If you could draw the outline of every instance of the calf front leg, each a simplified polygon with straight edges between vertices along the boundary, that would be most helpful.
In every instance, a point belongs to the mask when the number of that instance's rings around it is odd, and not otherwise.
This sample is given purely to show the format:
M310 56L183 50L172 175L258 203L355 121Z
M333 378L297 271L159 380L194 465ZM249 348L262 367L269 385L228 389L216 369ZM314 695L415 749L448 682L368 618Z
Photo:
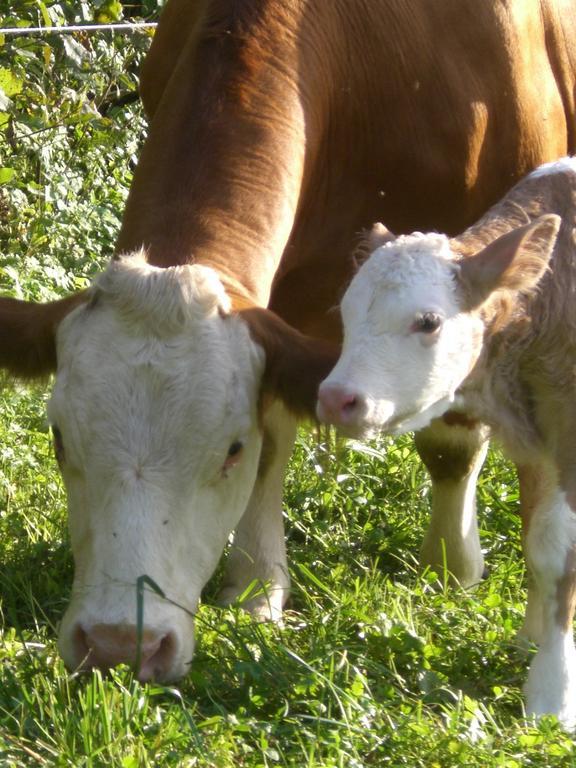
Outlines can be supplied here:
M218 600L224 604L230 604L245 592L254 581L258 594L242 602L242 607L259 618L277 620L281 618L283 606L288 596L290 584L286 554L282 508L283 482L285 470L293 448L296 432L296 421L278 402L266 411L264 422L264 437L259 469L254 488L246 510L235 532L232 548L226 565L223 583Z
M541 462L533 471L539 482L532 486L531 502L523 507L523 541L526 558L532 580L525 626L529 633L538 640L539 648L532 662L525 688L528 714L554 714L567 727L576 726L576 650L574 645L572 624L576 599L576 513L569 503L566 493L558 486L555 469Z
M427 428L417 433L415 439L417 450L430 474L432 483L432 503L431 520L421 548L421 565L430 567L440 574L447 568L450 578L464 587L472 586L481 580L484 570L484 561L479 539L476 509L476 482L487 452L488 442L488 429L477 422L469 421L457 414L447 414L446 418L436 420Z

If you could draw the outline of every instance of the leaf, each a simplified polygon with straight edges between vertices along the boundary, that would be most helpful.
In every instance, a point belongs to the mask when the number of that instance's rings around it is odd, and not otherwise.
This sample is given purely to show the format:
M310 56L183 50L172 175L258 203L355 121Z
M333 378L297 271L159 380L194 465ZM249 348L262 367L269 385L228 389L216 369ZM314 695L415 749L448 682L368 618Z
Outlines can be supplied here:
M4 67L0 67L0 88L6 97L11 97L20 93L23 87L23 80L14 75L10 70Z
M78 67L81 67L84 60L89 58L89 54L83 46L79 42L69 35L64 35L62 39L66 55L69 60Z
M44 65L47 70L50 66L52 55L52 48L47 44L42 45Z
M44 25L49 27L52 26L52 20L49 14L45 4L42 0L37 0L37 4L40 10L43 20Z
M122 19L123 11L122 3L118 0L105 0L98 5L98 10L95 16L96 21L99 23L105 23L116 22Z
M11 181L15 174L15 169L8 167L0 167L0 184L5 184Z

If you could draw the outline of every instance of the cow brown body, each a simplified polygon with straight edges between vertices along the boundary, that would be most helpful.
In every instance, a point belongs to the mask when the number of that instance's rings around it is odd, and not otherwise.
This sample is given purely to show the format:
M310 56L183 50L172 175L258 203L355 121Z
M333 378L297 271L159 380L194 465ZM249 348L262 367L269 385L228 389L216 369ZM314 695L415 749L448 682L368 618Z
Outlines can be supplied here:
M565 46L576 35L575 10L567 3L536 2L478 3L473 0L435 4L358 0L331 2L186 2L171 0L142 73L142 95L151 119L150 133L137 169L118 244L120 251L146 246L151 263L162 265L191 260L218 266L235 277L258 303L266 303L290 324L306 333L335 335L338 316L331 314L352 274L351 254L361 231L381 219L395 232L435 229L454 234L471 224L517 180L538 164L573 151L575 130L574 79L576 52Z
M261 614L277 616L287 595L288 577L282 534L281 478L294 436L294 421L269 403L276 397L293 412L314 411L316 385L328 371L335 353L313 339L339 340L341 325L336 307L353 271L352 254L360 232L380 218L398 232L433 228L456 234L473 221L522 175L539 164L574 150L576 47L576 16L574 2L448 0L407 4L398 0L236 0L169 0L142 74L142 96L152 123L132 185L117 246L118 254L145 249L150 267L190 265L212 269L231 300L231 309L211 286L209 305L218 306L222 318L239 314L266 358L262 377L252 383L270 396L259 400L264 456L246 512L236 528L236 542L225 577L224 599L234 599L255 577L271 584L276 597L255 603ZM79 302L36 306L0 299L0 365L19 375L31 376L72 367L71 345L54 339L58 328L66 326L66 339L104 313L111 328L123 329L117 306L97 287L93 301L60 324L61 317ZM465 446L457 440L462 459L460 473L443 460L453 439L448 428L441 434L422 434L418 447L433 470L434 496L431 532L423 549L426 562L442 562L442 541L463 507L452 491L472 486L482 457L483 433L470 430ZM81 639L64 643L63 653L71 666L95 643L94 658L103 665L133 658L134 628L126 630L127 614L98 607L99 615L67 622L62 632ZM117 268L112 263L103 282L115 297L127 271L141 290L161 278L135 260ZM177 637L156 637L151 628L149 648L161 648L163 678L182 674L170 660ZM469 573L458 568L471 559L457 556L448 566L463 583L473 583L482 571L481 554ZM204 272L191 270L189 285L207 284ZM147 674L154 674L156 650L151 650ZM62 394L58 418L71 398Z

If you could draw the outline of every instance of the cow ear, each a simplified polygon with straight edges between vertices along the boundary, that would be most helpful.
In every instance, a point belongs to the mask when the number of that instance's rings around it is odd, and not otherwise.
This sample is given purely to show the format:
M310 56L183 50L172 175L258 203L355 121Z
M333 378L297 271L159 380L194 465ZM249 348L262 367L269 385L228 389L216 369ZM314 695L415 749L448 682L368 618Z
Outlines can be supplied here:
M527 291L535 287L547 269L553 250L561 221L560 217L555 215L545 215L530 223L518 228L500 237L478 253L460 262L460 276L466 299L466 309L473 309L485 301L496 290Z
M369 246L372 251L390 242L394 241L396 237L386 226L381 223L377 222L373 226L368 238L368 242Z
M86 294L78 293L58 301L42 304L23 301L5 297L0 298L0 368L4 369L11 375L28 379L42 377L56 370L56 330L62 319L74 308L86 299Z
M340 352L338 345L303 335L287 324L274 313L265 309L253 307L237 313L247 322L253 340L262 347L265 353L265 366L261 387L261 394L280 399L289 410L298 416L314 418L319 385L332 369L337 362Z

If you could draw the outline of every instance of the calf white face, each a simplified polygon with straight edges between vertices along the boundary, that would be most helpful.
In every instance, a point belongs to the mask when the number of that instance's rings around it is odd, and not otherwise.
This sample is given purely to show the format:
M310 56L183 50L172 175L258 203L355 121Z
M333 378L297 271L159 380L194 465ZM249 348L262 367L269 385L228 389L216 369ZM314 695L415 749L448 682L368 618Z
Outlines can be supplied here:
M72 313L61 325L58 335L58 374L48 411L68 495L71 542L76 566L72 599L61 626L60 647L65 661L73 669L84 661L102 667L134 659L136 642L141 646L140 678L175 679L186 673L193 654L193 617L202 588L214 570L229 535L243 513L255 480L261 445L257 414L258 388L263 365L262 351L251 341L246 324L236 316L226 315L228 300L221 284L212 270L199 266L158 269L147 265L140 255L113 262L97 282L92 302ZM144 604L144 636L136 637L136 580L146 574L166 594L164 598L147 589Z
M481 347L482 323L476 316L460 311L457 278L458 266L451 259L448 239L442 235L413 235L399 237L377 249L360 269L352 281L342 301L341 308L344 327L344 341L340 360L320 388L318 414L321 419L337 424L347 435L367 436L381 430L397 434L409 430L420 429L447 410L454 399L456 390L473 366Z

